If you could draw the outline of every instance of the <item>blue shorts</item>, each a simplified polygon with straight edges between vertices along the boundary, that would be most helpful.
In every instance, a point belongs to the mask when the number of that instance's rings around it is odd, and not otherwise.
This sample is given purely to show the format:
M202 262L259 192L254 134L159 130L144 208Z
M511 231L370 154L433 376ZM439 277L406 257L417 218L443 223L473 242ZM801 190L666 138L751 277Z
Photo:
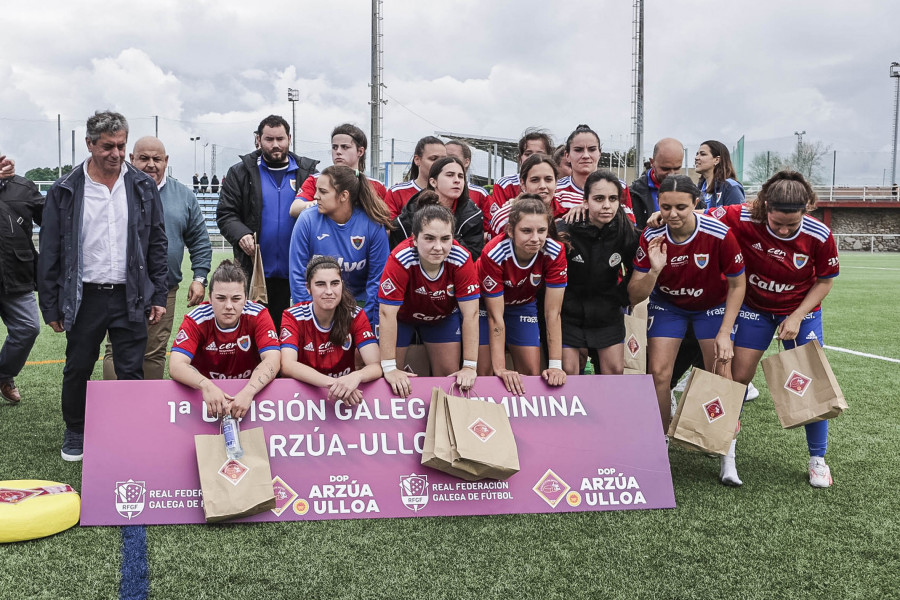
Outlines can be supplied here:
M718 333L721 326L725 310L725 303L706 310L690 311L679 308L666 302L651 299L648 305L648 338L658 338L658 337L683 339L687 330L688 322L692 324L696 339L714 339Z
M506 343L510 345L529 347L540 347L540 335L538 322L536 301L522 305L504 305L504 318L506 333ZM479 309L479 345L489 345L489 321L486 309Z
M743 304L736 322L736 332L734 338L734 346L764 351L768 348L779 325L789 315L776 315L771 313L753 310ZM801 322L798 334L795 340L786 340L782 342L785 349L790 349L816 339L819 341L820 345L824 345L821 309L807 314Z
M431 323L416 322L416 323L397 322L397 347L402 348L408 347L416 331L424 343L438 343L461 342L461 314L457 308L449 316Z

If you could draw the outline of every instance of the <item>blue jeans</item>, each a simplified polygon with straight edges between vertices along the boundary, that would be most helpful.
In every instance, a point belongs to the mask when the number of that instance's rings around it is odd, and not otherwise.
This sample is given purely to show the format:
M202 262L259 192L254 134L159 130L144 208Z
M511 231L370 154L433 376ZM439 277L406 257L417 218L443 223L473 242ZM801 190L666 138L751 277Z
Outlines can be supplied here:
M0 352L0 382L12 379L20 373L39 334L41 326L37 303L33 291L24 294L8 295L0 294L0 317L8 329L8 334Z

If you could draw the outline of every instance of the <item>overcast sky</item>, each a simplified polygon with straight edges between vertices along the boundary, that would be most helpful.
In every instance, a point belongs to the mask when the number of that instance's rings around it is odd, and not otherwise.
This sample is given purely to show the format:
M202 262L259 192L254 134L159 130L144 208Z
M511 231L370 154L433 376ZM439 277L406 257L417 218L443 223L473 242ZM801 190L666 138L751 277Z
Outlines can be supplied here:
M169 152L175 176L185 181L194 172L194 135L206 144L206 170L211 173L211 148L217 145L219 175L252 145L252 130L270 112L292 119L287 87L300 88L297 116L299 152L330 163L329 133L335 125L349 120L369 131L371 1L213 1L96 2L4 0L0 41L0 152L15 157L20 174L31 167L57 165L57 113L62 115L64 165L72 161L71 130L76 130L76 162L85 158L84 121L97 108L112 108L125 114L131 125L131 141L153 132L153 115L159 115L159 132ZM645 0L645 154L659 137L676 136L693 152L704 139L719 139L731 147L745 134L748 159L766 149L788 153L796 142L795 130L838 151L838 182L879 184L890 168L895 80L889 77L889 63L900 60L900 2L868 0L757 0L753 2L694 0ZM441 130L517 139L526 126L545 126L560 143L578 123L588 123L599 133L606 150L631 146L632 4L629 0L509 1L471 0L384 0L384 160L390 158L390 139L395 137L397 160L406 160L417 138ZM197 145L197 170L203 171L203 146ZM473 168L485 175L483 158Z

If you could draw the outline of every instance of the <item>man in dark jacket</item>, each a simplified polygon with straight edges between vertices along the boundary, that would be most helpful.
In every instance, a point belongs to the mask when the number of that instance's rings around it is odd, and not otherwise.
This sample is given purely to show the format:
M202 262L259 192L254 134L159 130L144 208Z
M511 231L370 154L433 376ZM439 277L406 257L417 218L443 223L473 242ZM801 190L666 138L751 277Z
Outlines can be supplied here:
M680 175L684 159L684 149L680 141L672 138L664 138L657 142L654 147L649 169L634 181L630 187L632 206L637 227L640 231L645 228L648 217L658 210L658 187L668 175Z
M290 306L289 266L290 240L296 218L290 217L289 210L297 192L307 177L315 172L318 161L290 153L290 126L281 116L271 115L261 122L257 131L259 150L240 157L241 161L230 167L221 186L217 212L217 221L220 232L233 247L235 260L244 270L249 281L252 276L254 255L256 250L255 235L258 242L262 257L270 314L278 331L283 310Z
M0 175L0 238L0 315L9 332L0 352L0 395L10 403L19 403L21 397L14 380L23 367L40 331L40 319L34 292L36 288L35 273L37 254L32 241L32 223L41 224L44 200L34 183L7 169L14 164L4 156L0 156L0 168L6 169Z
M98 112L88 119L86 143L91 156L67 175L54 183L47 195L40 238L38 269L39 302L44 319L54 331L67 333L66 361L62 384L62 409L66 427L62 451L63 460L81 461L83 445L86 384L92 373L104 336L108 330L113 349L116 374L119 380L143 379L143 360L147 337L147 323L157 323L166 312L167 282L167 243L160 197L155 180L124 161L128 130L127 120L118 112Z

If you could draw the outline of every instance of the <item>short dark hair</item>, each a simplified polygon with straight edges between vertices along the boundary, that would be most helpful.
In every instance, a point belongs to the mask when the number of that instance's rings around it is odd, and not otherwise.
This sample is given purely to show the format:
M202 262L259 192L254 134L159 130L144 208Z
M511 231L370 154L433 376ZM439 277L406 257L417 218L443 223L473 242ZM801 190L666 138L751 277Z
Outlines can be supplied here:
M700 199L701 195L700 190L690 177L682 174L678 175L673 174L667 176L659 186L659 195L668 192L680 192L689 194L695 202Z
M358 127L349 123L345 123L335 127L330 135L332 139L337 135L347 135L352 138L357 147L367 150L368 146L367 138L364 132ZM359 158L359 171L365 170L365 162L366 152L364 151L363 155Z
M552 154L554 145L549 133L544 129L529 127L524 132L518 143L518 157L521 157L524 152L528 141L539 140L542 142L545 147L545 154L549 155Z
M452 212L445 207L439 204L439 197L436 192L429 190L424 190L417 195L417 197L412 225L412 236L416 237L427 224L434 220L439 220L449 224L451 228L451 233L455 228L455 218Z
M106 111L95 111L94 115L88 118L86 125L87 137L93 145L103 134L114 134L119 131L124 130L127 136L129 129L128 122L122 114L108 110Z
M290 136L290 126L284 118L278 115L269 115L261 121L257 129L256 134L261 137L264 127L267 126L271 128L284 127L286 134Z
M595 138L597 140L598 146L602 146L600 140L599 135L586 124L579 124L570 134L567 139L565 145L566 153L570 152L571 148L571 143L575 136L579 134L584 133L592 134Z

